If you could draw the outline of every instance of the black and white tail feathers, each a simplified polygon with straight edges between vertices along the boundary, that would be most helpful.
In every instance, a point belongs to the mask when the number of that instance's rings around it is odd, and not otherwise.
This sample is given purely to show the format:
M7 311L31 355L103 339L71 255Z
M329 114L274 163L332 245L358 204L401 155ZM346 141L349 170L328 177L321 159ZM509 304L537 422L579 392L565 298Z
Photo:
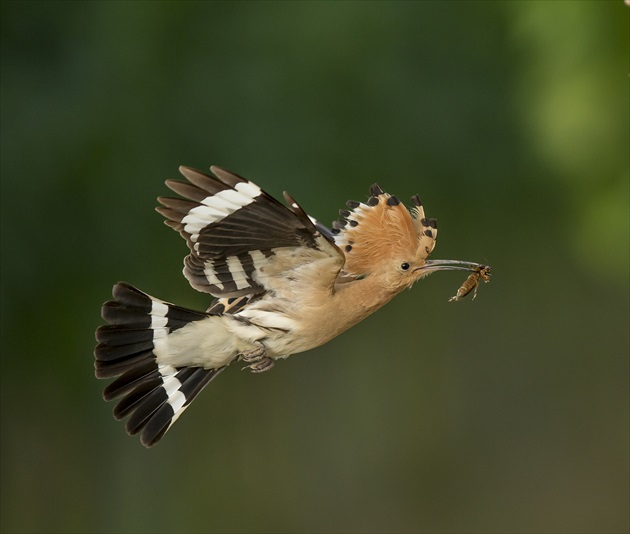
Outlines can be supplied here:
M207 369L199 367L185 367L177 368L170 365L159 365L153 352L154 340L161 338L191 322L206 319L208 314L169 304L154 298L125 283L117 283L113 289L114 300L106 302L102 308L102 316L109 324L98 328L96 334L98 344L95 350L95 373L98 378L118 377L105 388L103 395L106 401L121 397L114 409L114 418L119 419L129 416L126 425L127 432L131 435L140 433L141 443L148 448L157 443L202 389L225 368Z

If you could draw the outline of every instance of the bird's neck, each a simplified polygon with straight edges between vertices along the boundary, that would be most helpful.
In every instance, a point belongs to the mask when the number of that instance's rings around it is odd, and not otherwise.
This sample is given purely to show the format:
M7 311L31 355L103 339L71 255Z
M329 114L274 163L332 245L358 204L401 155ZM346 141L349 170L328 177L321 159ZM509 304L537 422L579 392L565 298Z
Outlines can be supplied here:
M319 301L317 305L308 307L310 318L303 323L308 325L304 334L314 341L312 347L322 345L356 324L381 307L394 297L395 293L389 292L384 288L384 284L376 277L369 276L363 279L345 282L336 286L335 291L326 298Z
M339 310L339 314L343 316L348 324L347 328L356 324L391 300L397 293L388 290L383 280L376 276L367 276L367 277L340 285L332 295L333 306Z

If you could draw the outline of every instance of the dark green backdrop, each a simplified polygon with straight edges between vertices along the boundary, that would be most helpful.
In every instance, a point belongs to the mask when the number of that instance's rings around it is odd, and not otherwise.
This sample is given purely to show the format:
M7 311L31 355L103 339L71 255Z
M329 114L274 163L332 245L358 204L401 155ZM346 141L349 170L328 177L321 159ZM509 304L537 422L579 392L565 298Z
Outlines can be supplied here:
M2 2L2 420L1 525L4 532L625 532L628 525L628 6L617 1L571 2ZM156 449L146 450L113 419L93 373L94 330L100 323L99 309L115 281L125 280L161 298L204 310L210 299L192 290L180 274L186 246L152 208L181 163L204 169L215 163L247 176L277 196L286 188L315 216L329 222L349 198L364 200L373 181L402 198L419 193L430 216L440 219L440 236L433 257L488 262L496 274L474 302L446 303L464 278L457 273L435 274L329 345L279 363L273 371L258 377L232 368L206 390Z

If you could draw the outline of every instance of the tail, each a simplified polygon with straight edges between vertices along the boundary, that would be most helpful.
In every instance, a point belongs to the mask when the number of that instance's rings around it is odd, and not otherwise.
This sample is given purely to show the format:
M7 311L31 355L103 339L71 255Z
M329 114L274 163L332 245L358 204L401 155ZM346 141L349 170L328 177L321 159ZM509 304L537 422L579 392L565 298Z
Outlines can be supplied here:
M199 367L178 367L158 364L153 352L154 340L161 338L191 322L207 318L208 314L172 305L152 297L125 283L117 283L113 289L114 300L106 302L102 308L102 318L110 324L98 328L96 332L95 371L97 378L118 378L105 388L103 396L107 401L123 396L114 409L114 417L118 420L130 415L125 429L131 436L140 433L141 443L148 448L155 445L206 385L225 368L207 369Z

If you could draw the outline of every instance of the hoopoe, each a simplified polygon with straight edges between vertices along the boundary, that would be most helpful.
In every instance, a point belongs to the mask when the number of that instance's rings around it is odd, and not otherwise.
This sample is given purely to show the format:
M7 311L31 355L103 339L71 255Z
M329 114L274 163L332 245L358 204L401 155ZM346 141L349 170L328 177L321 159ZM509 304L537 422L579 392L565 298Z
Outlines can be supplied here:
M216 297L206 312L194 311L157 299L127 284L118 282L113 289L113 299L102 306L102 317L108 324L96 330L95 371L97 378L117 378L105 388L103 396L108 401L122 396L113 410L116 420L129 416L125 428L130 435L140 433L141 443L148 448L156 444L206 385L234 361L243 361L254 374L272 369L275 361L322 345L364 319L421 278L437 270L479 271L488 267L468 262L427 259L436 245L437 221L426 217L418 195L411 197L413 207L409 211L396 196L387 194L375 183L366 202L349 201L331 230L308 215L286 191L287 208L250 181L217 166L210 167L214 176L183 166L179 170L188 181L166 180L166 185L183 198L160 197L157 211L166 217L165 223L180 233L190 249L182 271L194 289Z

